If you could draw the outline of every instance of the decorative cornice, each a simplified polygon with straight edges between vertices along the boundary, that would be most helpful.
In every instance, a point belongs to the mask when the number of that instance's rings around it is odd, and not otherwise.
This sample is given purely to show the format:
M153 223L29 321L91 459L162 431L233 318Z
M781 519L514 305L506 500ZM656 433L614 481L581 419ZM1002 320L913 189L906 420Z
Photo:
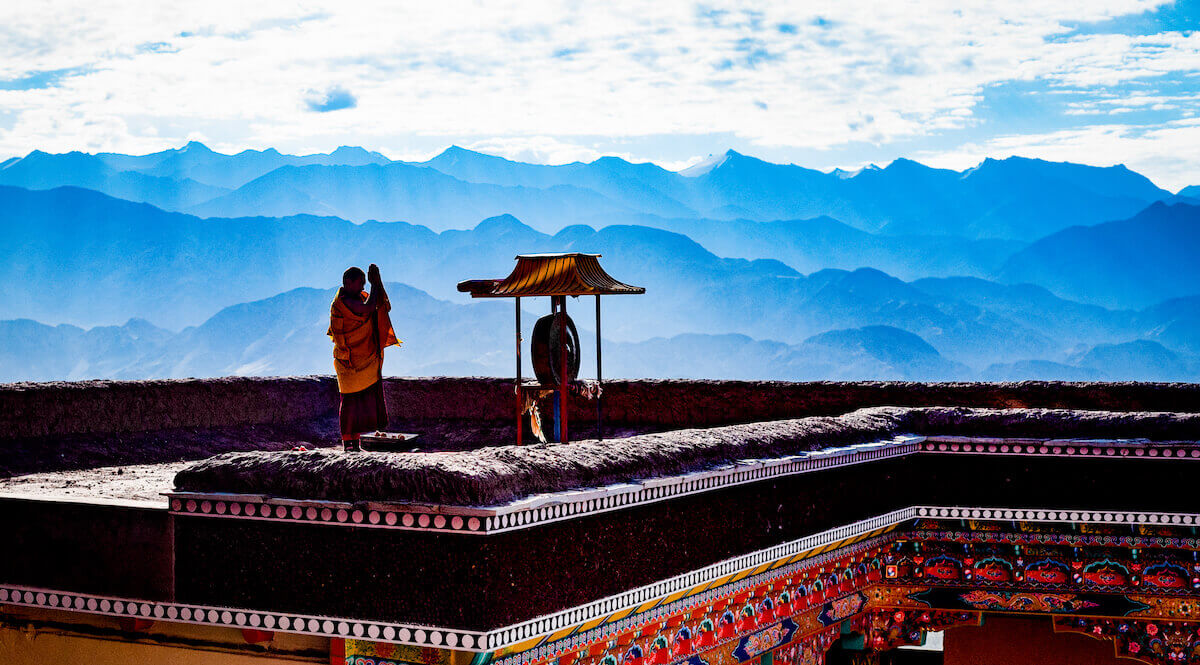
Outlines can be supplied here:
M919 525L908 533L910 537L924 541L942 541L956 543L1043 545L1061 544L1075 546L1121 546L1132 547L1200 549L1200 538L1141 535L1133 534L1114 535L1110 534L1050 533L1033 533L1010 531L1000 531L948 530L923 528Z
M1025 521L1059 523L1083 522L1108 524L1180 526L1200 525L1200 514L1132 511L1030 509L964 507L950 507L918 506L913 508L916 518L966 519L992 521Z
M1023 456L1166 459L1175 460L1185 459L1200 460L1200 446L1195 442L1152 442L1141 439L1054 439L975 437L934 435L925 438L919 448L924 453Z
M0 585L0 604L5 604L119 617L135 618L243 629L247 628L353 639L368 639L412 645L479 651L485 639L485 633L414 625L220 607L168 602L160 602L6 585Z

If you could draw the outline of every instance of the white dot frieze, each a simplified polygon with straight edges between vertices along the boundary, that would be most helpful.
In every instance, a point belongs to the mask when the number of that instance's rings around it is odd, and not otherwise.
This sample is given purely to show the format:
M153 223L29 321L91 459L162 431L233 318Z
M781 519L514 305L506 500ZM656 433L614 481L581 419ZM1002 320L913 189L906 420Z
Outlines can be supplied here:
M91 613L118 616L155 618L170 621L179 621L237 628L249 626L297 632L305 632L334 637L382 637L388 641L398 641L420 646L459 646L470 649L481 643L482 634L468 631L430 630L335 619L312 617L292 617L265 612L192 606L175 603L161 603L75 594L54 590L25 589L0 586L0 602L37 607L60 608Z

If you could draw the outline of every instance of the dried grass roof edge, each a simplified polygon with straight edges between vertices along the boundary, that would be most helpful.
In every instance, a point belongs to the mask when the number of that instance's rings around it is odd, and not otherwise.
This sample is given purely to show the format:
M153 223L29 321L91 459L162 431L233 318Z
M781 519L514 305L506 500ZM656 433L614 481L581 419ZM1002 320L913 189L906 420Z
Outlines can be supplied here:
M638 435L624 439L493 447L453 453L391 453L345 454L335 450L225 453L196 463L180 471L174 479L178 492L216 492L341 501L372 501L470 506L495 506L533 495L680 475L719 467L742 459L783 457L801 452L881 440L902 434L1061 438L1095 438L1200 441L1200 414L1153 412L1119 412L1054 409L991 409L948 407L873 407L838 416L824 416Z

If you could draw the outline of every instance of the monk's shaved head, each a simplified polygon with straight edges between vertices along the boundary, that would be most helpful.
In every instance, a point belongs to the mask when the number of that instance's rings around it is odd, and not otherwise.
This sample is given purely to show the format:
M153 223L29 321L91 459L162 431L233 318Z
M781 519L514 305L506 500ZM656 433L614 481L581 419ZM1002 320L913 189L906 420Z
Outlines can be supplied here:
M350 267L343 273L343 285L348 288L353 286L357 283L360 284L365 281L366 276L363 270L357 267Z

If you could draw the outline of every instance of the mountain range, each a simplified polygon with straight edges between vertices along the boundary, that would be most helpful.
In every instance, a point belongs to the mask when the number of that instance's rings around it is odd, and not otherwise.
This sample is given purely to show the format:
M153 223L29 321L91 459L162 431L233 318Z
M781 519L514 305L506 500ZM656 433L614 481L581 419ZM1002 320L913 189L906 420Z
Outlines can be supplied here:
M541 231L554 232L572 224L604 225L632 221L625 216L766 221L831 217L860 230L891 235L926 235L1030 241L1068 227L1128 218L1151 203L1176 197L1122 165L1106 168L1021 158L989 159L964 172L932 168L901 158L884 168L823 172L797 166L773 164L731 150L697 167L674 173L652 164L636 164L614 157L554 166L520 163L454 146L426 162L397 162L361 148L344 147L328 154L297 156L266 150L223 155L194 142L179 149L138 156L74 153L54 155L38 151L0 163L0 184L39 189L70 185L90 188L120 198L150 203L168 210L223 217L309 214L338 216L351 221L405 221L440 230L470 227L482 218L512 213Z
M0 337L14 341L0 350L0 379L111 378L126 379L244 374L306 374L330 372L330 343L322 327L334 289L299 288L267 299L226 308L201 325L174 333L135 318L123 325L83 329L69 325L49 326L26 320L0 322ZM610 359L606 377L656 376L797 379L824 377L914 379L970 375L967 368L945 360L919 337L894 328L875 326L868 329L826 332L799 345L754 340L745 336L684 334L668 339L656 338L641 342L607 343ZM387 372L406 375L466 374L501 375L511 374L510 340L511 310L499 303L451 304L402 284L388 284L394 324L404 338L404 346L387 351ZM581 325L586 350L592 348L594 332ZM534 315L528 314L524 333L530 335ZM584 376L595 376L591 366L585 365Z
M232 155L214 152L201 143L193 141L178 149L171 149L145 155L126 155L115 153L88 154L76 151L62 154L52 154L36 150L21 158L13 158L0 164L0 183L32 189L49 189L62 186L75 186L93 189L119 198L148 203L170 210L182 210L223 195L252 180L284 166L385 164L391 161L377 153L369 152L361 148L342 147L328 154L284 155L273 149L260 151L248 150Z
M1003 281L1037 283L1064 297L1111 307L1127 306L1144 307L1166 299L1192 295L1200 291L1200 264L1195 251L1200 245L1200 207L1183 203L1166 204L1158 201L1131 218L1089 226L1076 226L1048 235L1009 257L996 275Z
M990 366L980 372L947 359L918 335L890 326L876 325L823 332L796 344L754 339L745 335L688 333L633 342L605 341L606 378L718 378L757 380L1005 380L1023 378L1194 380L1200 370L1197 357L1173 352L1150 340L1100 345L1078 354L1071 364L1037 360ZM325 335L326 313L335 289L298 288L261 301L245 303L223 309L203 324L174 333L136 318L122 325L84 329L69 325L49 326L28 320L0 321L0 381L106 378L129 379L235 375L292 375L330 372L330 341ZM511 376L511 311L505 304L493 302L457 304L435 299L415 288L389 283L393 322L405 344L387 351L385 370L390 375L478 375ZM579 320L585 359L581 376L593 377L594 332L582 316ZM536 314L525 311L523 337L528 338Z
M453 288L459 279L503 277L518 253L573 251L602 253L605 268L620 280L648 287L646 296L605 298L606 375L790 379L853 378L937 379L1102 378L1181 380L1200 378L1200 281L1192 258L1200 247L1200 203L1192 187L1173 195L1132 171L1025 159L988 160L963 172L933 169L906 159L848 174L772 164L730 151L680 173L614 158L556 166L526 164L454 147L425 162L397 162L357 147L301 157L267 150L224 155L195 144L142 156L34 153L0 163L0 206L0 242L15 249L0 264L0 296L7 305L0 324L0 379L327 372L328 341L323 335L330 285L347 265L377 262L396 287L414 360L396 360L396 373L510 374L511 305L469 302ZM590 305L571 302L583 335L589 336Z

